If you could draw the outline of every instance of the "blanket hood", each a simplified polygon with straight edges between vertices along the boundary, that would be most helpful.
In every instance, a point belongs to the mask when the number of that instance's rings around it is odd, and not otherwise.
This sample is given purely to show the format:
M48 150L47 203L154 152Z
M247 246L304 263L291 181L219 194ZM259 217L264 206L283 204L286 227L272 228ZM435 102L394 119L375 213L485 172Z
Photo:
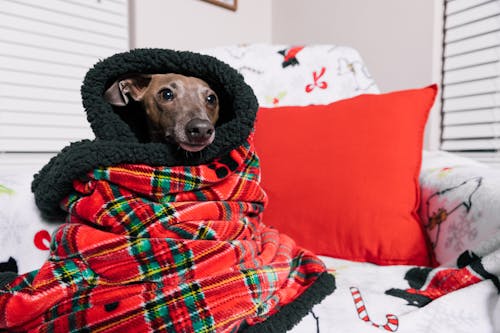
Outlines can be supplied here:
M98 63L88 71L81 90L83 103L89 121L97 139L130 143L147 142L137 106L133 104L128 107L111 107L103 98L104 91L118 78L123 75L136 73L151 74L173 73L197 77L205 81L216 91L220 101L220 118L217 125L217 135L214 142L200 154L186 158L185 154L176 155L172 148L178 148L167 145L160 145L157 149L168 149L168 154L172 160L166 161L158 161L158 163L178 164L206 162L218 156L223 152L227 152L239 146L248 136L252 130L258 105L256 98L251 88L244 82L243 78L235 69L211 56L184 51L177 51L162 49L136 49L131 51L114 55Z
M258 106L257 100L251 88L245 83L243 78L235 69L211 56L185 51L178 51L163 49L137 49L127 52L116 54L95 64L88 72L81 88L82 100L89 123L95 135L95 139L76 142L65 148L46 165L34 178L32 189L35 195L35 201L45 218L58 219L66 214L59 208L59 202L71 189L72 180L84 176L86 172L103 165L109 166L124 163L140 163L166 166L203 164L226 154L243 144L252 132ZM218 95L220 103L219 121L216 125L216 134L214 142L200 152L187 154L171 144L146 142L144 120L134 107L134 104L126 107L113 107L104 100L103 95L107 88L118 78L129 73L155 74L160 73L173 73L197 77L207 82Z

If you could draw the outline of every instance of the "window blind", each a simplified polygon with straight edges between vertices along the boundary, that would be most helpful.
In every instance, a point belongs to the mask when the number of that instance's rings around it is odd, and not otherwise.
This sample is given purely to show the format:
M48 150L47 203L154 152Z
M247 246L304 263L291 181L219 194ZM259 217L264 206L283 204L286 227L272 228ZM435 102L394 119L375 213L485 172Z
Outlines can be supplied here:
M500 165L500 0L446 0L444 10L444 27L442 81L442 116L441 149L455 152L487 162Z
M128 0L2 0L0 8L0 154L21 154L25 160L34 153L55 153L72 141L93 137L81 104L80 88L87 70L100 59L129 49L128 11Z

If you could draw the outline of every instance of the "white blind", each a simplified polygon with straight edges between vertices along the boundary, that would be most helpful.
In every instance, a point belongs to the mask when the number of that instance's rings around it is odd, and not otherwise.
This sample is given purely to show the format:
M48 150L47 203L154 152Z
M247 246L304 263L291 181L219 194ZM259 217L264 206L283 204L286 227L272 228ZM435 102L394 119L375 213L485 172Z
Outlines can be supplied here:
M442 119L441 148L492 163L500 164L500 6L500 0L446 0L445 4L444 17Z
M6 154L41 153L57 152L71 141L93 137L81 104L80 88L84 77L89 68L99 60L129 48L128 11L127 0L0 0L0 153Z

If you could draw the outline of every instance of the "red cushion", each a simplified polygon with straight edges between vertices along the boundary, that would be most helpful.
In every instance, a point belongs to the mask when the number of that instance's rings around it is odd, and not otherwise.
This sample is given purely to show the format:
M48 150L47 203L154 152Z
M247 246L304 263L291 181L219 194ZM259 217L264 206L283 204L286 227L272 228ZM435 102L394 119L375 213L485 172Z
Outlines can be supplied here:
M422 225L418 217L417 210L419 202L419 177L424 127L438 88L434 85L421 89L409 90L377 95L363 95L329 104L298 107L260 108L256 125L255 142L262 168L262 183L269 196L269 204L264 213L264 222L293 237L298 244L319 254L359 261L366 261L384 265L395 264L430 265L430 254Z

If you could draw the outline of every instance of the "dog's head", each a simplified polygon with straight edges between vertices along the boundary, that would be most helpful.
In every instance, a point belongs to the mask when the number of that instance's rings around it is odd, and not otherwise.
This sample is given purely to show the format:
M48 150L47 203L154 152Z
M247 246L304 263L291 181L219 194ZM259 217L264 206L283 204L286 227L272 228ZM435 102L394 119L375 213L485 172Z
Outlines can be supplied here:
M198 152L213 142L215 135L215 125L219 116L219 101L216 94L205 81L194 77L189 77L177 74L162 74L142 75L128 75L116 81L105 91L104 98L111 104L117 106L124 106L128 104L130 99L141 103L147 116L150 140L154 142L168 141L177 143L182 149L191 152Z

